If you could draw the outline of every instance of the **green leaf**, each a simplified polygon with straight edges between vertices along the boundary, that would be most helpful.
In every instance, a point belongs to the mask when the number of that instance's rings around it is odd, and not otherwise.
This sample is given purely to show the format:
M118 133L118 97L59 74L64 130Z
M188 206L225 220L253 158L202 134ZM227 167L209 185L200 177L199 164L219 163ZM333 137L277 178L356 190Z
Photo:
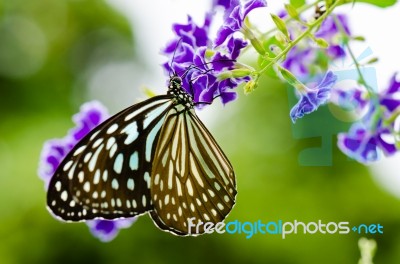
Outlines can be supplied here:
M271 14L271 16L274 22L278 29L279 30L287 37L287 40L290 40L290 38L288 30L284 21L279 17L274 14Z
M290 0L290 4L296 8L298 8L306 4L306 1L304 0Z
M366 3L380 7L385 8L383 7L388 7L392 6L397 3L397 0L354 0L345 0L344 2L345 4L350 3L355 3L353 2L360 3Z

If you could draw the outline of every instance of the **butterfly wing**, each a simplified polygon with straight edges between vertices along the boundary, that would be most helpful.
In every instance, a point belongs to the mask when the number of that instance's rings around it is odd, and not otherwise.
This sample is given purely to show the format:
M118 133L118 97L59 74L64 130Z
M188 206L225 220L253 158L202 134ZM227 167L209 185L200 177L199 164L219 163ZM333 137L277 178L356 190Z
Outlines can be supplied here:
M163 95L154 97L126 109L113 116L94 129L77 144L58 167L49 184L47 199L48 208L57 216L64 220L71 221L78 221L92 219L98 217L109 219L139 215L154 208L150 197L150 180L153 157L161 128L166 116L173 104L171 95Z
M192 223L205 222L211 222L215 224L224 220L231 210L235 203L236 189L235 175L231 164L210 133L195 114L194 110L187 111L176 107L170 110L161 131L154 158L151 179L151 198L155 209L149 213L158 227L178 235L198 234L205 233L203 224L197 231L195 227L188 230L188 219L192 219Z

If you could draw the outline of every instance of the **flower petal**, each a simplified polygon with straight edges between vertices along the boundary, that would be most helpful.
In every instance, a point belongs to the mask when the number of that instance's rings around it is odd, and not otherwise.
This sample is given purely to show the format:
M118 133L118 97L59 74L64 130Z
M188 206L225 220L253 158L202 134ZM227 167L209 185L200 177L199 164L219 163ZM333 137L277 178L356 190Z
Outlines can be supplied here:
M89 227L92 234L103 242L108 242L114 239L118 233L121 228L128 228L137 220L137 216L132 218L121 219L115 220L96 220L88 221L87 223Z
M243 7L243 19L247 16L249 12L256 8L264 7L268 6L267 5L266 1L262 0L250 0L245 3Z
M315 111L320 106L326 103L330 96L331 89L336 82L337 76L330 71L324 76L324 78L316 88L307 88L304 93L301 93L300 98L297 104L291 109L290 114L291 119L294 124L297 119L301 118L305 115Z

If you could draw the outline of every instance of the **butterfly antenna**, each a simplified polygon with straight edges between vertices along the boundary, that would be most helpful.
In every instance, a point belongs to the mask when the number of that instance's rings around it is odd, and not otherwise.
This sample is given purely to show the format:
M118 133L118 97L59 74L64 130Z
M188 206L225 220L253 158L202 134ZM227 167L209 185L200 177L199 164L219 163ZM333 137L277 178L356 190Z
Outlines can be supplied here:
M182 40L182 36L178 41L174 50L173 54L172 59L169 66L170 66L170 73L169 71L170 78L174 75L176 75L176 71L175 73L172 67L172 65L174 61L176 53L176 51L178 48ZM171 70L173 73L173 75L171 75Z
M201 69L200 67L217 62L236 62L236 60L232 59L224 59L222 60L217 60L209 62L204 63L199 65L191 64L193 65L188 66L188 68L184 70L177 73L179 77L179 75L180 75L182 79L186 77L190 70L195 69L199 70L203 74L205 74L215 69ZM181 76L180 73L183 72L183 73Z

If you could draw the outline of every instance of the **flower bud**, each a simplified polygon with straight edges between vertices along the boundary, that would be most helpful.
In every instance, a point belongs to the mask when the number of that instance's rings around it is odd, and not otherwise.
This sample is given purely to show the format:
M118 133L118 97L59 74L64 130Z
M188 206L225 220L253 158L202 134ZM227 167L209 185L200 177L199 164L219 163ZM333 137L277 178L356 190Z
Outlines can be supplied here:
M247 95L255 90L258 86L258 82L254 80L250 80L249 83L248 81L244 87L244 94Z

